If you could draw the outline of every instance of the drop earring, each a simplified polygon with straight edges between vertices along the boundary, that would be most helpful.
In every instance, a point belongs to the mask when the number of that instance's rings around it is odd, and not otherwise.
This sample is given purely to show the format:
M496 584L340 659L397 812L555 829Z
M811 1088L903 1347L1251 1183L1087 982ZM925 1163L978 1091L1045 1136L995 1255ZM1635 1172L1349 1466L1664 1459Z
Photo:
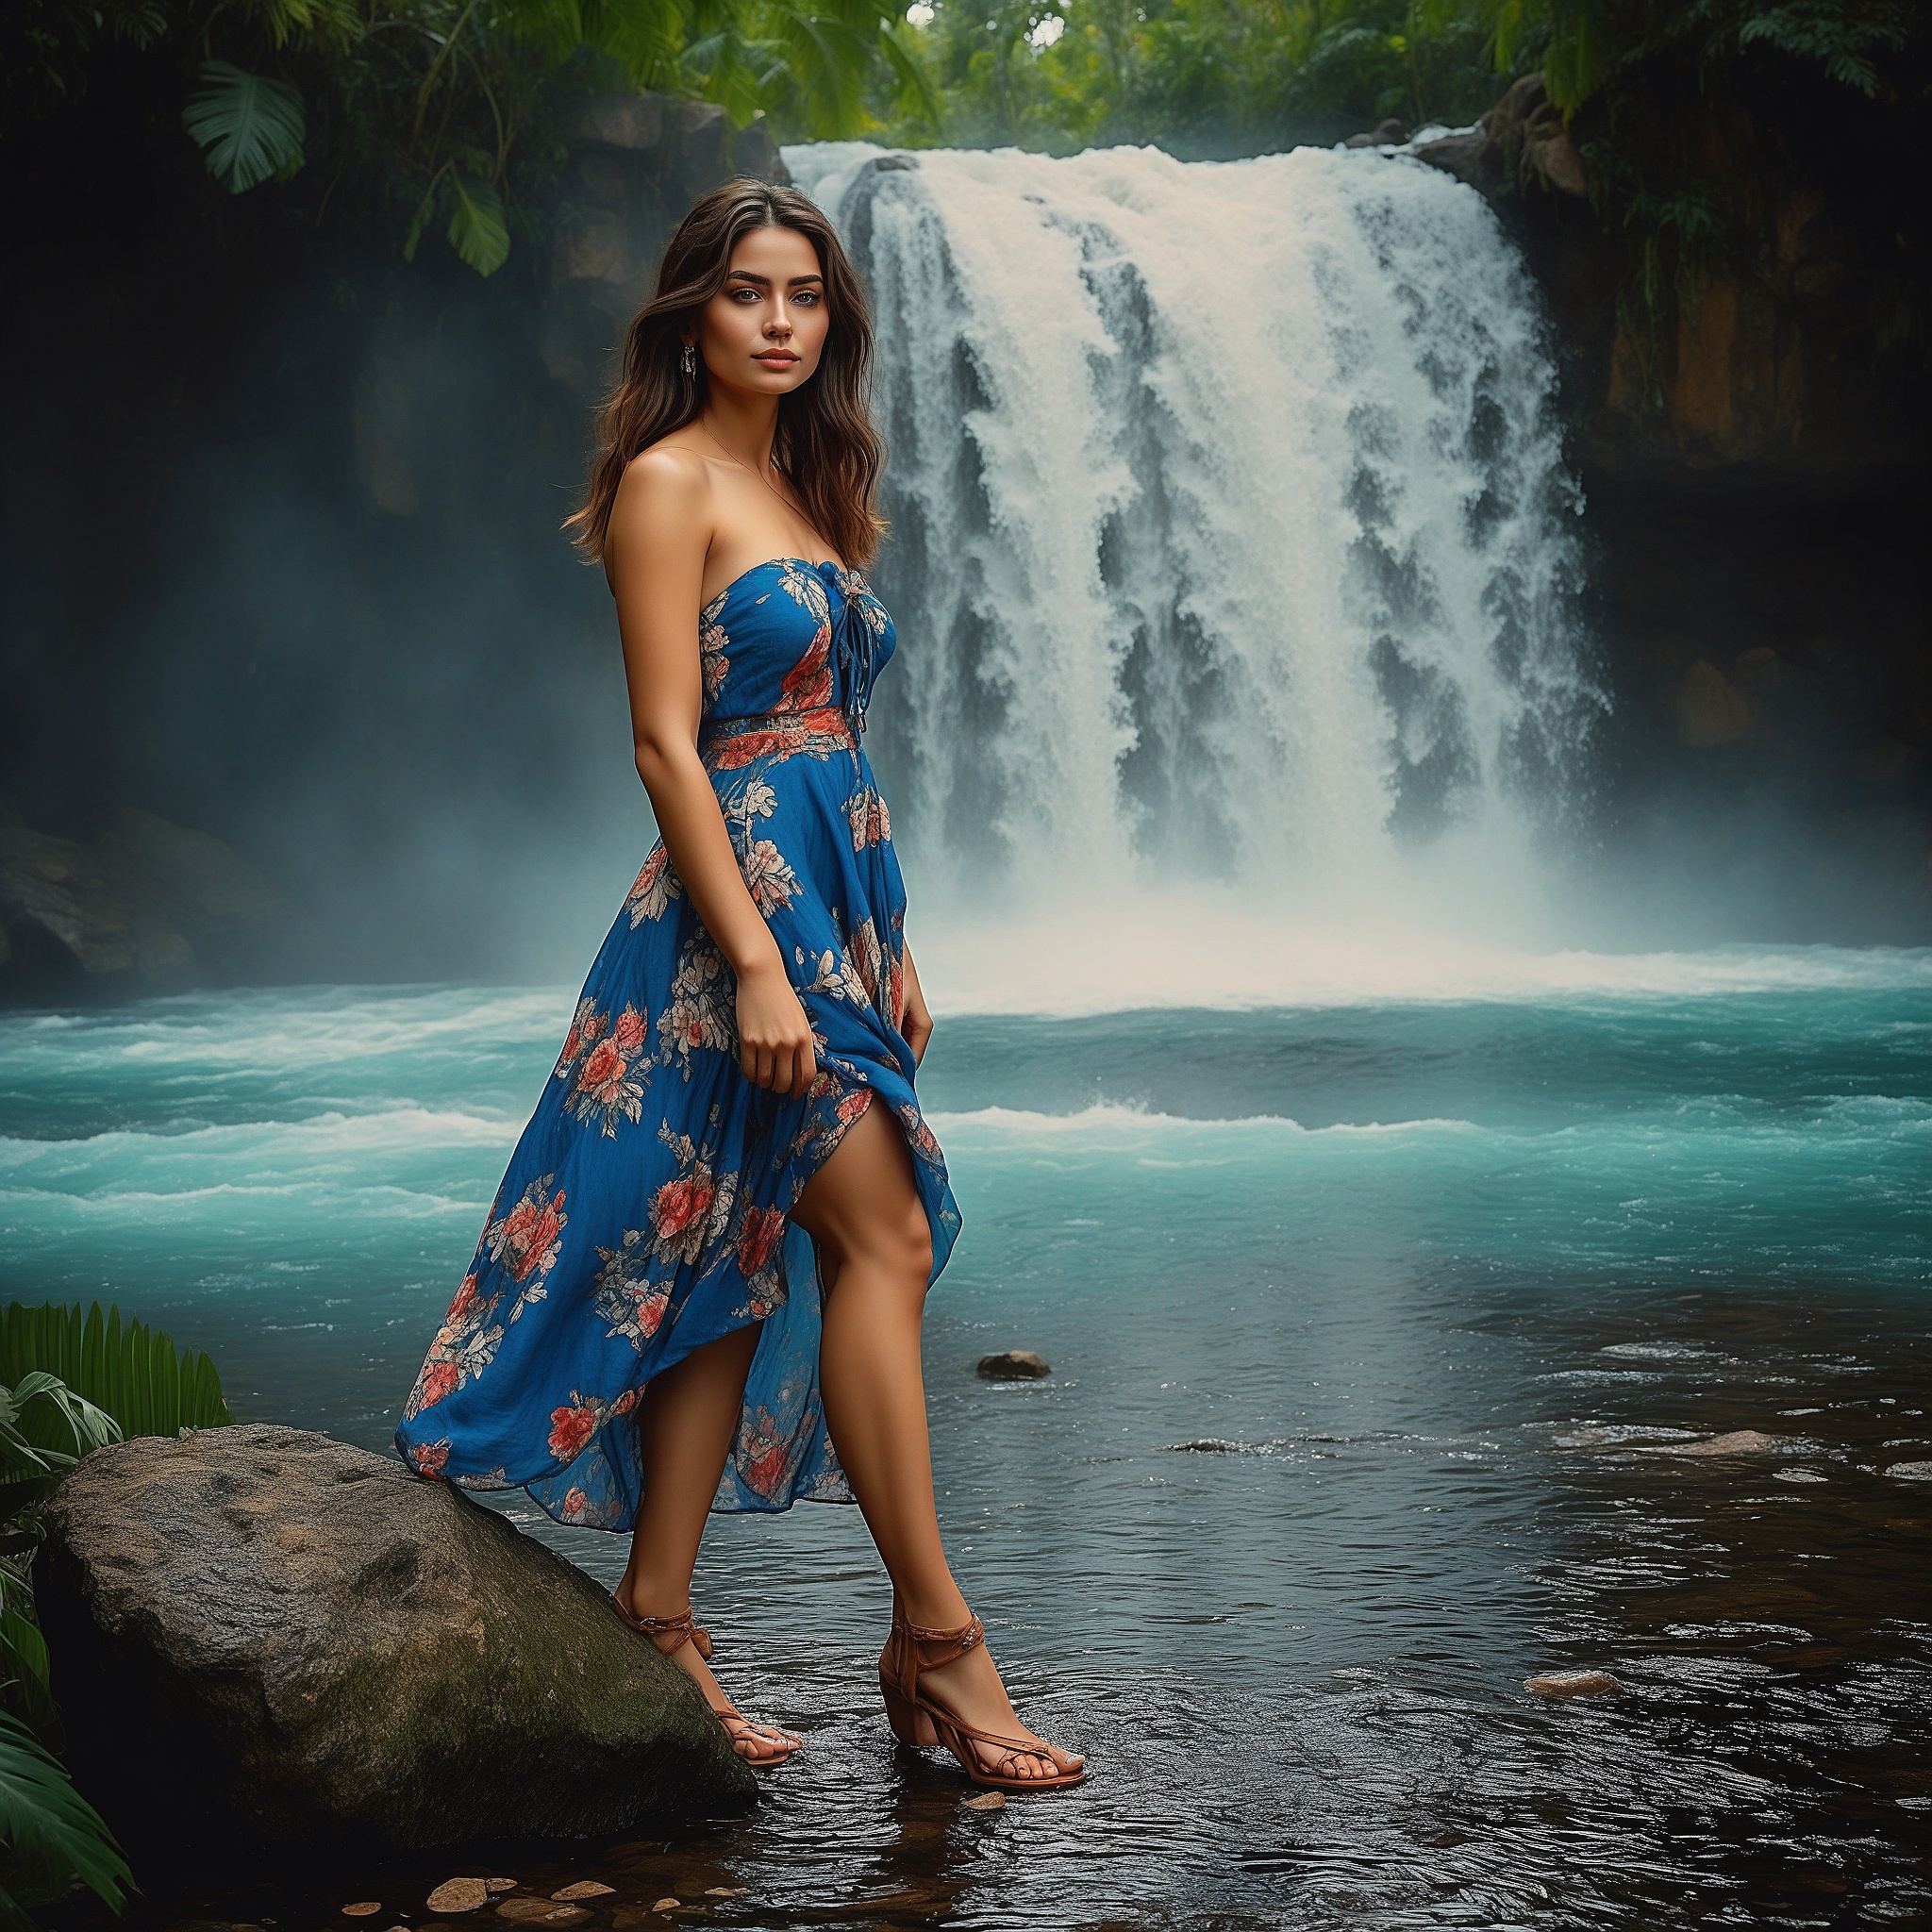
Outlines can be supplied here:
M683 373L687 378L693 378L696 372L696 352L693 344L686 343L683 348L681 360Z

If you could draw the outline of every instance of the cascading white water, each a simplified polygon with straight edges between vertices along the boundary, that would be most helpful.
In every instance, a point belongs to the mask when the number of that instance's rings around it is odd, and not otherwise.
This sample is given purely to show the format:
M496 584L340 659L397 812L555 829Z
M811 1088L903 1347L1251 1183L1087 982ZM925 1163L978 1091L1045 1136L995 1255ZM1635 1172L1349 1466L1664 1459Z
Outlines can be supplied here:
M1248 912L1410 903L1418 879L1519 880L1531 830L1559 804L1596 707L1578 650L1579 496L1562 463L1552 368L1527 274L1484 199L1432 169L1375 153L1307 151L1228 164L1183 164L1153 149L1114 149L1059 160L1012 152L894 155L851 143L788 150L793 177L835 217L873 291L880 329L879 403L892 448L886 504L894 532L878 575L906 648L875 708L873 751L891 788L902 843L922 880L948 881L977 908L1112 902L1185 881L1228 880Z

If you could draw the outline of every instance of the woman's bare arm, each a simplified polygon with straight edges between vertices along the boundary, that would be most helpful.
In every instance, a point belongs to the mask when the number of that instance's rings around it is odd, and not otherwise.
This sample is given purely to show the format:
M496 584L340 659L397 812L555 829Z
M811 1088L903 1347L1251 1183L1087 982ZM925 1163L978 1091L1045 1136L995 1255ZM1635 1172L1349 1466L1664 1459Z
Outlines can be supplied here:
M617 492L607 535L605 560L619 616L638 764L670 859L699 917L736 974L741 1068L749 1079L780 1092L803 1092L815 1075L811 1030L769 929L744 883L716 797L695 746L702 712L702 680L698 639L702 575L713 531L710 488L703 458L679 449L655 449L632 462Z
M904 953L904 1011L900 1031L914 1055L915 1066L922 1063L934 1025L923 991L910 947L907 946Z

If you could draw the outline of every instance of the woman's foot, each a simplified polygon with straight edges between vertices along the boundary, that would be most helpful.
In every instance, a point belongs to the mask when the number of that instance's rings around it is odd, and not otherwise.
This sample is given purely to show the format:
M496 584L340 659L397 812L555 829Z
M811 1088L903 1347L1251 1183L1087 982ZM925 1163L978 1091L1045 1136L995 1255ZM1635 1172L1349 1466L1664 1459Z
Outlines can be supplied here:
M900 1675L893 1653L898 1642L916 1643L921 1660L916 1681L918 1696L957 1719L966 1731L989 1735L921 1738L921 1741L943 1742L958 1755L963 1746L983 1778L1008 1784L1076 1782L1085 1759L1041 1738L1019 1719L979 1632L963 1649L954 1641L923 1641L913 1638L907 1624L896 1628L880 1659L882 1678ZM947 1658L928 1665L925 1658Z
M802 1748L804 1739L775 1725L748 1719L734 1706L719 1685L696 1641L690 1609L667 1618L654 1618L638 1608L625 1584L620 1583L612 1597L620 1615L692 1677L709 1707L724 1728L736 1753L757 1768L768 1768L783 1762Z

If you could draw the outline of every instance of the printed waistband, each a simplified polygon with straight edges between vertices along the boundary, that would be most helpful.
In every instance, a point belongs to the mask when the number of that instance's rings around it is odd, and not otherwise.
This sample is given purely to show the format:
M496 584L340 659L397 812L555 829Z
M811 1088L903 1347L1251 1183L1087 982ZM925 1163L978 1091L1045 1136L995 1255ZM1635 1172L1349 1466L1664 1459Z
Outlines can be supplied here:
M774 712L755 717L707 719L701 726L697 748L708 762L737 768L759 758L857 748L857 740L844 711L837 707L823 707L792 712Z

